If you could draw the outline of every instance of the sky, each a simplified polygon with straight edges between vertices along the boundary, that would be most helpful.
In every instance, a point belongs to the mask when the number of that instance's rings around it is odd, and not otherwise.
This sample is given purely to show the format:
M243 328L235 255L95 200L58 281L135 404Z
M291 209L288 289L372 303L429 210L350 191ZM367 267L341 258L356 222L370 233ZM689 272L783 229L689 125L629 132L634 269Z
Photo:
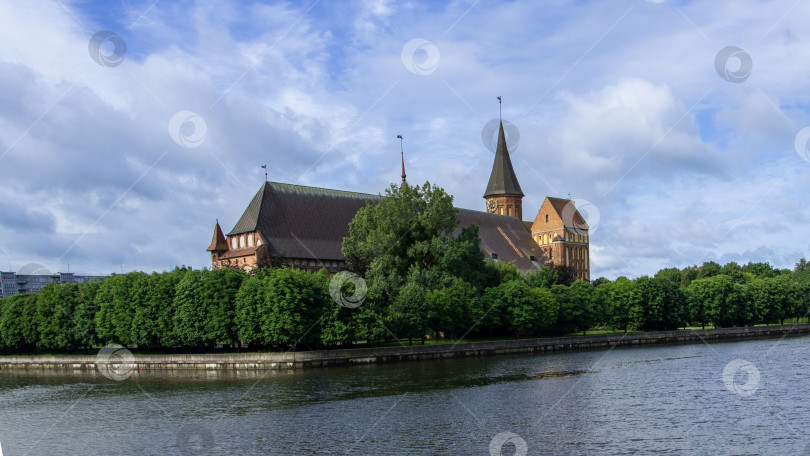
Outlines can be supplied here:
M409 183L436 183L454 196L456 206L485 211L483 196L494 158L491 143L500 95L513 164L524 193L523 218L532 221L546 196L572 197L590 225L591 278L651 275L661 268L690 266L708 261L764 262L790 269L810 248L806 211L810 200L810 59L810 3L795 0L690 2L673 0L550 1L356 1L254 2L139 0L0 2L0 270L18 271L33 262L53 271L99 274L134 270L163 271L178 265L210 267L209 245L216 220L229 232L264 180L264 163L274 181L377 194L400 179L400 141L402 134Z

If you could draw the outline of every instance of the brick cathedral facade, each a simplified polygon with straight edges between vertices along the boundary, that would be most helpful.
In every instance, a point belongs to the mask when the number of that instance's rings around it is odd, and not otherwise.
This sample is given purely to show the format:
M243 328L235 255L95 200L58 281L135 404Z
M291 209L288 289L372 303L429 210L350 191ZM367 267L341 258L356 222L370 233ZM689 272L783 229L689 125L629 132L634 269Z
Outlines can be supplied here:
M263 266L287 266L312 270L324 268L333 273L345 269L345 259L341 252L343 238L348 236L348 226L359 209L381 198L375 195L273 182L265 182L254 197L233 229L225 236L217 220L209 249L214 269L233 267L248 270ZM486 212L458 209L459 226L454 234L470 224L478 224L482 250L488 258L513 263L523 274L540 268L547 263L571 266L577 279L590 281L590 265L588 225L571 200L546 197L533 221L523 221L523 194L512 165L501 124L492 172L484 194ZM402 176L405 182L404 158Z

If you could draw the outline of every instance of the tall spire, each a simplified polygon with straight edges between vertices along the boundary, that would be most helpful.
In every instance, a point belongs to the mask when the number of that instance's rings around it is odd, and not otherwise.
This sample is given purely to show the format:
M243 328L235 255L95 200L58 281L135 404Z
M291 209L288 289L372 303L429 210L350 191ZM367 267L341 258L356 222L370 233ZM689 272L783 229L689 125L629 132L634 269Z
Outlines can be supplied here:
M219 224L217 219L211 244L206 251L216 252L227 251L228 247L227 243Z
M404 183L406 183L406 177L404 159L404 154L403 143L404 137L403 139L402 135L397 135L397 138L400 139L401 145L401 151L402 169L402 173L401 175L403 184Z
M513 168L506 143L502 120L499 126L498 142L495 157L491 174L484 197L499 195L524 195L521 189Z

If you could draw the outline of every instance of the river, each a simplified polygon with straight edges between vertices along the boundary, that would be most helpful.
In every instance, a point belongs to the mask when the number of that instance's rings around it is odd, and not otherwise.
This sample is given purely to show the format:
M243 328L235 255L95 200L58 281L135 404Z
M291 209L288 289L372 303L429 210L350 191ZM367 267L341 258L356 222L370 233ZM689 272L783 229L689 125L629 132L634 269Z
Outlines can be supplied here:
M136 373L119 382L92 375L64 375L0 372L0 447L4 456L37 455L232 455L534 455L717 454L810 455L810 355L810 337L549 354L456 359L291 371L229 372Z

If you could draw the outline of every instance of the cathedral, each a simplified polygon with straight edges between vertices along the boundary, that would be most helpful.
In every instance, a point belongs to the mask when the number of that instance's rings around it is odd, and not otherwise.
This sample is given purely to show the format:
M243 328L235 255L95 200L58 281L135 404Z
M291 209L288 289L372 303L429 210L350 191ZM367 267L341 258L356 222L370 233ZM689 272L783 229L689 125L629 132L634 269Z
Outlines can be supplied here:
M381 198L377 195L265 181L233 228L225 235L217 221L211 243L207 250L211 255L213 268L239 268L248 270L262 266L286 266L316 271L323 268L335 273L346 268L345 259L341 252L343 238L349 236L349 224L359 209ZM493 167L484 195L486 212L458 208L459 225L453 235L457 235L463 227L478 224L481 249L488 258L513 264L524 274L540 268L547 263L572 267L576 278L590 281L588 225L570 199L546 197L533 221L523 221L522 206L523 194L509 156L503 126L501 122ZM405 182L404 159L402 177Z

